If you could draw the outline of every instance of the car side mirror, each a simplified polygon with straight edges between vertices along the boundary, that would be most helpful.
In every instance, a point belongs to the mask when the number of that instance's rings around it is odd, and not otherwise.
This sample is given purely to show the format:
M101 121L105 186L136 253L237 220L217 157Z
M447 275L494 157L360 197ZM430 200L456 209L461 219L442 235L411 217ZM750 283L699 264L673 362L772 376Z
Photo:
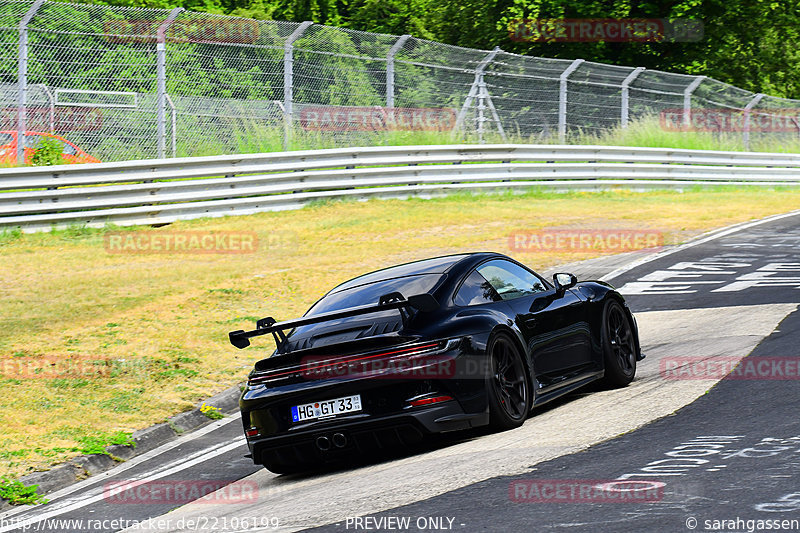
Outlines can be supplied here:
M578 280L576 276L572 274L568 273L557 273L553 275L553 280L557 293L563 295L566 291L568 289L576 285Z

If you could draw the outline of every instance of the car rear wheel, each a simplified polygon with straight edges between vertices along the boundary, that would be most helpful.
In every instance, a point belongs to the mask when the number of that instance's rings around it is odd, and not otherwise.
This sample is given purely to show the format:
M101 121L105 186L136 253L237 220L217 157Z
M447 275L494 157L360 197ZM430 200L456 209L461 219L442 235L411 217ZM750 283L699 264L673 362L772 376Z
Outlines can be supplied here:
M615 300L609 300L606 304L603 315L603 344L605 371L604 382L611 387L622 387L627 385L633 380L636 370L636 363L639 350L628 315L620 303Z
M531 395L526 368L519 350L516 345L507 334L499 334L490 341L488 349L491 365L489 380L488 391L490 414L490 425L496 430L505 430L522 426L531 408Z

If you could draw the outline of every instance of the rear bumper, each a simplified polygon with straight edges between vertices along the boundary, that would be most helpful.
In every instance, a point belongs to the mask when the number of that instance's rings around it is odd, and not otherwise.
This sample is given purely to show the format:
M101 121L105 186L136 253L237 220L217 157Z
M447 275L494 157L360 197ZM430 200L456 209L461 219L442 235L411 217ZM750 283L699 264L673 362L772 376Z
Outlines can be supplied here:
M255 462L263 464L268 454L298 454L309 459L326 459L339 452L352 451L364 452L396 445L405 446L422 439L423 435L460 430L489 423L486 381L485 356L469 342L448 342L444 350L430 352L430 356L413 359L404 355L398 361L412 365L364 373L346 371L342 375L296 371L270 382L252 380L241 396L240 405L245 433L249 430L248 443ZM360 394L361 411L328 418L297 422L291 414L292 407ZM348 445L322 450L314 443L321 437L331 437L337 433L338 443L345 437ZM415 404L418 399L443 396L453 398L439 403Z
M345 417L307 425L281 435L249 438L248 443L253 459L257 464L274 463L323 463L356 453L361 454L375 451L407 448L423 440L426 435L471 428L489 424L489 411L477 414L466 414L454 399L440 404L422 407L404 413L379 417L359 416ZM327 439L328 446L322 448L317 444L320 438Z

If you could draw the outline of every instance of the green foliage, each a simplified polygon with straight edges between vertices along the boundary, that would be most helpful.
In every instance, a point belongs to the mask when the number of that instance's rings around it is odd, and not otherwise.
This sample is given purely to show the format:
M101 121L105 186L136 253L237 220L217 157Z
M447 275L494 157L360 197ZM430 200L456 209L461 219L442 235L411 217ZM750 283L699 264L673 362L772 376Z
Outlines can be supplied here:
M22 238L23 234L21 228L18 227L14 228L3 228L0 232L0 246L18 241Z
M73 448L73 450L85 454L108 454L105 448L111 445L117 445L134 446L135 444L130 433L120 431L112 433L100 432L96 434L86 435L78 437L79 446Z
M220 419L224 418L224 415L219 408L203 403L200 409L201 413L207 417L214 420Z
M487 50L499 45L503 50L527 55L566 59L583 58L589 61L708 76L750 91L800 99L800 17L800 9L794 3L769 0L669 0L662 2L608 2L601 0L192 0L96 0L95 4L168 9L179 6L192 10L264 19L305 21L385 34L406 34L443 43ZM108 24L123 24L130 13L106 12L101 16L84 4L48 3L36 18L37 31L30 34L32 49L43 56L29 62L31 80L69 80L74 88L154 93L153 43L133 43L129 46L108 46ZM258 100L282 100L283 33L273 26L261 25L256 46L226 46L222 54L219 45L194 41L170 41L167 54L168 92L173 95ZM317 26L308 31L295 43L295 101L332 105L381 106L385 80L381 64L364 62L360 56L384 56L386 49L358 36ZM691 19L703 23L704 37L696 42L626 43L590 42L523 42L512 40L509 28L525 18L618 18ZM426 61L396 64L398 106L421 106L420 101L459 107L459 92L451 88L473 81L469 73L438 70L435 80L425 62L445 61L470 67L470 59L437 45L414 41L413 55ZM116 146L124 132L103 138L93 152L102 155L128 151L130 158L145 157L149 148L132 143ZM70 62L59 61L65 35L52 31L69 32ZM13 79L15 66L10 63L0 65L0 75ZM13 31L0 35L0 44L15 45ZM304 53L304 47L341 56ZM109 80L121 80L118 87L109 86ZM202 129L202 120L182 117L178 120L195 120Z
M63 150L63 143L57 139L52 137L42 136L39 141L31 159L31 163L36 166L54 165L63 164L62 154Z
M5 476L0 479L0 498L7 500L11 503L17 505L31 505L47 503L49 501L41 495L37 493L38 485L26 486L20 482Z

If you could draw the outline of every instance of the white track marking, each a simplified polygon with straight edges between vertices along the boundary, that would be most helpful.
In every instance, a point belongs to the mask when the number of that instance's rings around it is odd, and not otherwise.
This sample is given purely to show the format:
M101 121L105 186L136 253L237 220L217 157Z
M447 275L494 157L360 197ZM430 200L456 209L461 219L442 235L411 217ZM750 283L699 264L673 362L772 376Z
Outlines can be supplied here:
M701 235L685 243L663 251L653 253L625 265L600 278L607 282L639 266L689 248L715 240L731 234L763 224L789 217L800 215L800 210L796 210L791 212L767 217L759 220L741 223L715 230Z
M235 449L243 444L237 438L236 441L203 450L192 455L192 459L184 458L174 462L177 464L158 473L135 479L142 483L160 479L194 466L214 457ZM56 510L41 513L35 517L4 527L0 528L0 533L20 528L31 527L35 524L65 513L76 510L101 500L106 496L102 488L98 491L92 491L90 496L80 496L73 501Z
M181 436L150 451L135 457L111 469L48 495L48 499L52 502L45 507L22 506L0 514L0 519L8 520L8 518L31 510L45 509L49 512L58 511L57 515L64 513L63 509L88 496L94 496L97 490L84 491L88 487L118 475L144 462L214 431L228 424L241 418L241 413L236 413L196 431ZM221 446L234 443L243 444L243 438L217 444L165 465L157 463L151 469L131 479L139 479L176 466L210 451L215 450ZM78 499L67 499L63 502L58 501L76 492L81 492ZM0 533L10 530L8 528L0 528Z

